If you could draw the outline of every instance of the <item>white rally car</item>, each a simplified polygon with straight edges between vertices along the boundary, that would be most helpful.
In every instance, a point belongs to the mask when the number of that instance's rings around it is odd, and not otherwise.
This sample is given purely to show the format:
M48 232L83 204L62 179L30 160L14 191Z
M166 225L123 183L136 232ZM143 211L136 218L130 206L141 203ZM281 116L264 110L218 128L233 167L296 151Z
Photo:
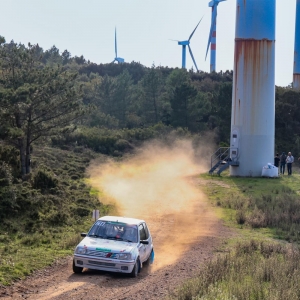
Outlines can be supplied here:
M154 253L152 239L151 235L145 221L138 219L113 216L106 216L98 219L91 228L88 233L82 233L81 236L85 238L77 245L74 253L73 268L74 273L81 273L84 268L123 273L130 273L132 277L136 277L140 271L144 263L152 263L154 259Z

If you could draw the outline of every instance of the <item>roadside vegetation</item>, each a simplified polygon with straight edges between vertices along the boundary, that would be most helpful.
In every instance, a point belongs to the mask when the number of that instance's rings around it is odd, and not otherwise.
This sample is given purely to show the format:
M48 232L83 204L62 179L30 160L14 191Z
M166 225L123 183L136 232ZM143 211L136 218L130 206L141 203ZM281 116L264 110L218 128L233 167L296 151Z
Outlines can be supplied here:
M295 162L294 169L294 173L291 177L286 175L276 179L252 178L233 178L225 175L221 177L211 177L207 175L202 176L208 180L212 178L207 188L207 192L210 198L216 206L224 209L225 219L239 228L264 229L264 231L268 230L269 234L274 238L281 239L291 242L300 242L300 185L299 168Z
M204 299L208 300L225 299L235 300L242 299L299 299L300 295L300 252L298 248L291 245L282 244L277 242L251 240L239 243L227 254L221 256L205 265L201 270L199 276L184 283L179 290L169 297L169 299L186 300L190 299L197 300Z
M299 262L300 254L299 241L300 227L299 223L300 191L300 179L299 170L297 166L293 176L285 176L277 179L255 178L233 178L225 174L221 177L204 175L200 176L208 183L204 187L212 203L217 209L227 225L236 228L239 233L239 237L227 242L223 250L226 254L218 254L215 259L202 267L199 276L186 282L177 290L171 293L168 299L191 300L212 299L299 299L300 295L300 267Z
M0 194L0 284L9 284L14 280L23 278L34 270L47 266L60 257L70 255L80 238L79 233L87 230L92 223L92 209L99 209L103 215L110 208L101 204L95 195L85 183L84 172L90 160L96 158L96 154L86 149L78 153L49 147L45 145L36 148L32 154L32 166L34 170L25 181L20 180L15 182L5 183L5 176L1 183ZM1 175L5 171L2 164L0 168Z

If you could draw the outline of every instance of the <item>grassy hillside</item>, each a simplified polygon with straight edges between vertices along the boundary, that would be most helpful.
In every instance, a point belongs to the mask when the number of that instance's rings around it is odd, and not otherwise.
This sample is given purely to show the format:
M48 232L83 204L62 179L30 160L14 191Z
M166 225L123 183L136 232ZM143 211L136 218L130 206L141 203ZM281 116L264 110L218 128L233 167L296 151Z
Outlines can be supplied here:
M102 160L106 158L84 148L74 148L72 152L46 146L35 148L32 155L32 172L25 182L19 181L7 187L12 194L9 198L5 193L5 187L1 189L2 195L1 208L2 220L0 224L0 284L9 284L13 280L22 278L36 269L44 267L60 257L72 254L74 247L79 241L80 237L78 233L86 231L92 225L92 209L99 209L102 215L107 212L110 208L101 204L95 195L85 183L85 170L92 158Z

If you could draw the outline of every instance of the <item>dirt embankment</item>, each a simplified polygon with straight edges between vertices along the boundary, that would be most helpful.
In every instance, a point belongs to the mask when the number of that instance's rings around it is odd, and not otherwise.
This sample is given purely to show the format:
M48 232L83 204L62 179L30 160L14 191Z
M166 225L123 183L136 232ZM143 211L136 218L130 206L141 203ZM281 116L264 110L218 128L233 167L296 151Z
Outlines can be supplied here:
M100 166L94 166L89 170L93 186L101 189L105 195L100 201L114 201L122 215L137 217L145 219L149 226L154 241L155 261L153 265L143 269L137 278L133 278L120 274L87 270L79 275L72 272L72 258L67 258L44 270L37 272L25 280L16 283L10 287L0 289L0 298L4 300L13 299L37 299L41 300L56 299L90 299L159 299L164 297L186 279L194 276L199 272L199 268L216 254L216 249L233 233L218 220L201 189L202 181L198 180L196 175L203 171L192 159L191 147L186 144L182 144L172 149L154 148L144 150L133 159L116 164L111 162Z

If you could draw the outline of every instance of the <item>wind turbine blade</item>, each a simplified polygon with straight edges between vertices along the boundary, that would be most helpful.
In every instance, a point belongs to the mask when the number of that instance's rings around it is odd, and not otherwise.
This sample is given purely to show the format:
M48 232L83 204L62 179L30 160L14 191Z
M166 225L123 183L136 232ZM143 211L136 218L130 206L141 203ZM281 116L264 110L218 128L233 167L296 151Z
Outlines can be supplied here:
M168 40L179 42L179 40L170 39Z
M117 57L117 41L116 28L115 29L115 57Z
M203 17L202 17L198 23L193 31L189 37L188 41L190 41L190 40L192 37L197 28L201 21Z
M215 22L216 22L217 12L217 7L215 6L213 10L212 20L209 36L208 41L206 54L205 59L206 60L208 52L209 46L211 42L212 34Z
M198 68L195 60L191 49L189 45L188 46L189 52L193 61L197 71L198 71Z

